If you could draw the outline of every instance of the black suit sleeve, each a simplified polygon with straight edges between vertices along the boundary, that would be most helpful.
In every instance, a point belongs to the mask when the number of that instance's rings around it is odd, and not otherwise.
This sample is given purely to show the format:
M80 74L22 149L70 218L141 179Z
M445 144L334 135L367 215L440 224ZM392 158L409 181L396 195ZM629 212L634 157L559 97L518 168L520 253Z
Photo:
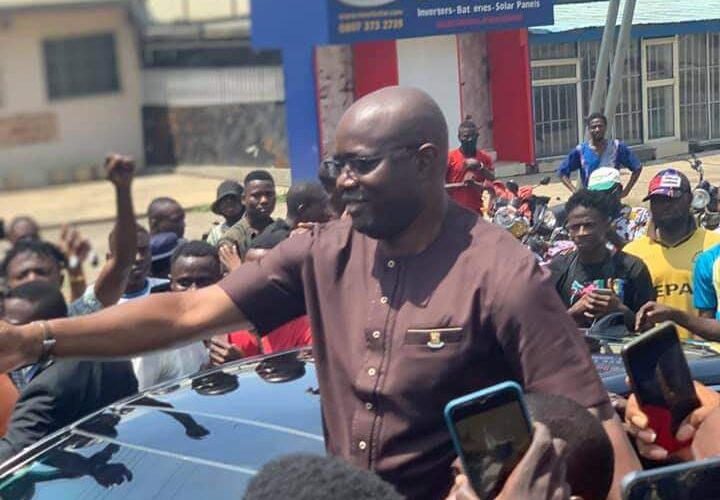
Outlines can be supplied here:
M24 389L21 393L10 421L6 435L0 441L0 461L4 461L49 434L71 423L81 416L83 404L93 372L90 361L57 361L36 376Z

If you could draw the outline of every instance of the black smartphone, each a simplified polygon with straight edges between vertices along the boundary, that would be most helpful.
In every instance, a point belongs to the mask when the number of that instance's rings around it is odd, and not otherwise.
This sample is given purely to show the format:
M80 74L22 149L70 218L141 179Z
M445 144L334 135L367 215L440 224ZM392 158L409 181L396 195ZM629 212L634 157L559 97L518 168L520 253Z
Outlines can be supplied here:
M720 457L705 460L680 464L644 471L640 471L629 474L622 480L623 500L703 500L720 498Z
M445 416L456 451L461 460L466 473L476 493L483 499L494 498L499 493L507 478L530 446L532 438L532 423L524 402L522 389L515 382L505 382L454 400L448 403L445 409Z
M657 434L656 443L671 452L681 449L688 444L676 441L675 436L682 421L700 405L694 386L690 370L681 346L675 325L669 321L657 326L627 345L623 351L623 358L633 390L643 411L648 417L650 426Z

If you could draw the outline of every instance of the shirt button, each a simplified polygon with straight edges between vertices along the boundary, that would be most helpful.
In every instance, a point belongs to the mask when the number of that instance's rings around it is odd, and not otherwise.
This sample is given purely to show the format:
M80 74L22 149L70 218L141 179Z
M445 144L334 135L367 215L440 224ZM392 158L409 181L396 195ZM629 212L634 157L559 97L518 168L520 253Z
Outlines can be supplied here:
M365 405L366 410L371 411L372 411L374 406L373 405L371 402L366 402Z
M380 298L382 299L380 300L382 304L387 304L389 301L388 297L384 296Z
M364 441L360 441L358 444L359 449L361 450L365 450L367 447L367 443Z
M376 331L372 332L372 337L375 339L379 339L381 336L381 332L379 331Z
M389 260L387 263L387 267L391 269L393 269L395 267L396 263L394 260Z
M375 368L369 368L367 373L368 373L369 377L370 375L371 377L376 375L377 371Z

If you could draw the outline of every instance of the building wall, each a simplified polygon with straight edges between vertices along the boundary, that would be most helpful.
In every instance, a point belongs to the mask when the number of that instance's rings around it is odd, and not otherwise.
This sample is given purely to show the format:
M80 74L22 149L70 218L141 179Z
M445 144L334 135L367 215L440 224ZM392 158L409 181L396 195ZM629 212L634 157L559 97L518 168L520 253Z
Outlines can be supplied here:
M31 114L47 114L57 129L49 141L22 145L0 144L0 187L7 189L84 179L92 176L94 170L108 151L115 151L142 159L140 67L134 33L125 11L118 8L38 12L13 15L0 31L0 121L8 122L18 115ZM47 98L43 42L47 38L99 33L112 32L115 36L120 91L116 93L51 101Z
M468 33L458 35L458 54L460 70L460 89L461 95L462 117L470 116L477 126L479 135L478 146L484 149L492 149L493 143L493 117L488 74L488 68L487 37L486 33ZM451 125L451 137L453 131Z
M632 145L644 145L641 149L650 157L661 158L687 152L690 142L695 147L712 147L720 142L720 40L720 34L713 32L701 32L672 36L646 38L636 37L632 39L626 56L614 129L614 136ZM545 42L543 37L535 37L531 47L531 64L535 67L533 85L538 156L556 162L574 145L585 129L584 118L588 113L600 44L598 40L554 41ZM653 101L650 91L653 86L670 91L663 98ZM663 79L648 77L648 73L662 69ZM555 140L555 147L542 147L543 139ZM652 129L669 130L662 134L651 133ZM575 102L579 103L581 112L577 113ZM557 97L570 96L564 101ZM559 128L559 123L569 124Z
M438 103L444 114L450 129L456 128L461 121L460 87L459 78L457 43L457 37L453 35L397 40L399 85L420 88L432 96Z
M185 22L195 22L249 15L249 0L146 0L146 7L156 21L162 23Z
M252 103L196 106L143 106L143 116L145 136L146 160L149 165L216 166L237 166L288 167L285 105L281 102L258 102Z
M352 48L347 45L334 45L316 48L316 78L321 146L321 157L331 155L334 151L334 139L336 127L345 110L354 102L355 80Z
M146 162L151 165L269 166L288 167L284 85L282 68L276 66L260 67L231 67L145 68L142 75L143 89L143 125ZM206 56L210 55L211 49L206 49Z

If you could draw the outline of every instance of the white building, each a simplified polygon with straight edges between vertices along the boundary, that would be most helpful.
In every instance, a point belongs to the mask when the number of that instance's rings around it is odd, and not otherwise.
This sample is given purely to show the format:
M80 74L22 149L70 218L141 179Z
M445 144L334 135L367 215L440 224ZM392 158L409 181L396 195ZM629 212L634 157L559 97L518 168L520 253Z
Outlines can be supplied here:
M137 39L130 14L130 2L123 0L0 0L0 190L88 179L96 176L98 166L107 151L117 151L142 159L143 151L141 123L141 69Z
M140 165L229 165L254 166L287 165L284 94L279 52L253 52L249 39L249 0L0 0L0 190L30 187L92 179L102 175L101 161L109 151L132 155Z

